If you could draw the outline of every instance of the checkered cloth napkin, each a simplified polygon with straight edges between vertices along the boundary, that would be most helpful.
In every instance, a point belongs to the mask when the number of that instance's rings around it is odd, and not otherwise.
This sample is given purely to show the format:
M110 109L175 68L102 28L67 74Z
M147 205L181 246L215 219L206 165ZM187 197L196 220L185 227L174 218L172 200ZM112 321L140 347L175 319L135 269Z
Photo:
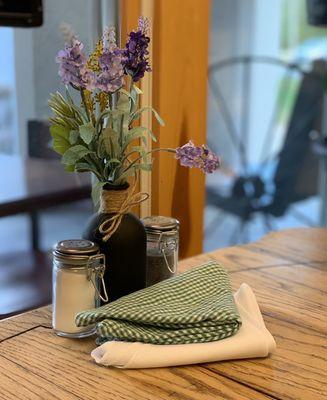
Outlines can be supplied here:
M157 344L180 344L210 342L226 338L235 334L241 325L241 321L232 293L227 273L223 267L214 261L210 261L189 271L161 282L152 286L123 297L99 308L79 313L76 317L76 326L82 326L97 323L98 342L101 343L108 340L116 340Z

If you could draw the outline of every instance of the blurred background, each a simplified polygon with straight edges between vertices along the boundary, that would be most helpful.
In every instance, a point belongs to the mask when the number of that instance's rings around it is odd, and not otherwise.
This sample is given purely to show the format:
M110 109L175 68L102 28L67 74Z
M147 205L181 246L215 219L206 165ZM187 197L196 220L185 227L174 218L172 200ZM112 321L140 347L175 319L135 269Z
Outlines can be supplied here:
M301 226L326 225L326 178L323 143L318 139L326 134L326 105L324 101L326 76L327 32L319 13L326 12L326 1L285 0L265 1L255 0L218 0L212 2L210 52L209 56L207 134L209 144L217 153L222 155L223 169L207 178L207 201L205 211L205 250L256 240L269 231Z
M208 90L207 101L207 139L209 146L221 156L223 168L207 178L204 217L203 247L205 251L256 240L269 231L301 226L327 225L327 153L326 148L327 122L326 81L327 41L327 2L320 0L212 0L209 33L210 47L207 72ZM65 174L50 147L48 93L61 89L54 57L63 46L63 35L67 29L66 23L71 25L85 44L86 53L100 35L100 26L118 24L118 2L111 0L98 1L78 0L8 1L0 0L0 113L0 162L1 166L0 209L0 318L50 302L51 270L47 252L56 241L68 238L79 237L92 210L90 196L90 180L86 177ZM21 18L18 24L14 16Z

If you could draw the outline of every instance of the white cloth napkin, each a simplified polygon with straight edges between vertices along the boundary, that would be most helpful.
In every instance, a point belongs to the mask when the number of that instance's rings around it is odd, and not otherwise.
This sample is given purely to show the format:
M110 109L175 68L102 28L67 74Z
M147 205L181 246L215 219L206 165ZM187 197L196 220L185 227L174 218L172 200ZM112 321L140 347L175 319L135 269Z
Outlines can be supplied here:
M133 342L109 341L98 347L92 351L91 355L97 363L102 365L128 369L137 368L151 368L203 363L216 361L260 357L265 357L276 349L276 345L275 340L265 326L263 319L254 294L249 285L243 283L234 295L235 301L239 311L242 321L242 325L238 332L233 336L219 341L203 343L172 345L157 345Z

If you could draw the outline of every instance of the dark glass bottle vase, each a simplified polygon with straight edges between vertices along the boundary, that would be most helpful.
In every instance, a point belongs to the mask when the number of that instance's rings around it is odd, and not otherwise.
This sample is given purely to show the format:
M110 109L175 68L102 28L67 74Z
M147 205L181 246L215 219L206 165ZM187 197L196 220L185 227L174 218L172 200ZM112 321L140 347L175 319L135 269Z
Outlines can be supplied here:
M106 256L106 269L104 277L109 299L109 301L113 301L123 296L146 287L146 232L141 220L131 213L125 213L118 228L106 243L102 239L103 236L98 229L102 222L115 215L111 213L104 213L100 212L92 216L83 234L83 238L90 240L98 244L102 253ZM111 188L108 190L121 190L125 188Z

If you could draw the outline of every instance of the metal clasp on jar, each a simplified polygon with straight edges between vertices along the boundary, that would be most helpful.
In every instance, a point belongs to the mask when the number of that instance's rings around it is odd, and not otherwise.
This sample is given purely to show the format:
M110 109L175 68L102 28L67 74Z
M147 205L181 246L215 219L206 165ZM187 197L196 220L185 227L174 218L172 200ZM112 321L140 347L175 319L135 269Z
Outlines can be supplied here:
M172 268L169 264L166 254L166 249L170 249L169 245L173 243L173 248L170 250L175 251L178 245L178 242L176 238L167 237L166 232L160 232L157 244L159 250L163 255L166 265L169 271L173 274L175 274L177 270L177 263L174 262ZM162 237L165 237L163 241Z
M96 254L89 257L86 268L87 268L87 279L91 281L99 298L104 302L108 302L109 299L108 296L105 283L104 281L105 265L105 255L103 254ZM93 277L93 274L101 280L104 296L102 296ZM98 262L98 264L94 266L92 265L97 262Z

